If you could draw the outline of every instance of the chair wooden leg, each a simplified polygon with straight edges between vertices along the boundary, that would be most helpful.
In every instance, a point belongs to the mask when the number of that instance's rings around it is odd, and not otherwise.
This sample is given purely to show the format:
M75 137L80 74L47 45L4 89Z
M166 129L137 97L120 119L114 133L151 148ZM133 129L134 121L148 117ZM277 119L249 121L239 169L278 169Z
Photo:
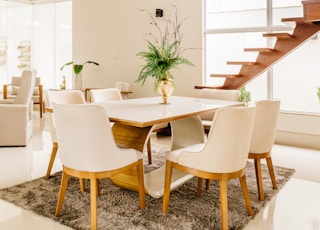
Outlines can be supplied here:
M43 112L43 105L40 101L39 106L39 108L40 112L39 110L40 114L40 118L42 118Z
M152 164L152 157L151 148L151 144L150 137L147 142L147 147L148 159L148 163L151 164Z
M138 183L138 187L140 203L140 207L141 209L145 209L146 204L145 203L145 191L144 180L143 167L143 163L142 159L138 161L140 162L139 163L137 167Z
M206 179L206 190L209 190L210 188L210 179Z
M83 178L79 178L79 182L80 190L81 192L85 192L85 182Z
M171 183L172 171L171 162L167 160L166 163L165 174L164 191L163 199L162 212L165 213L168 211L168 207L170 196L170 189Z
M91 206L91 228L92 230L96 230L97 228L97 189L97 179L95 178L90 178L90 188Z
M270 176L272 181L273 187L274 189L278 189L278 188L275 176L273 165L271 157L270 157L266 158L266 159L269 171Z
M61 211L62 206L64 199L64 198L66 191L69 179L69 175L64 172L63 171L62 176L60 188L59 195L56 208L55 215L55 216L59 216Z
M222 226L222 230L228 230L228 206L227 189L227 180L223 178L224 179L220 180L220 204L221 216Z
M260 159L254 159L255 168L257 184L258 192L259 196L259 200L263 201L264 199L264 194L262 181L262 177L261 164Z
M47 172L45 178L45 179L49 179L52 168L56 155L58 147L58 144L55 142L53 142L52 152L51 153L50 160L48 165Z
M197 196L200 197L202 192L203 178L198 177L198 181L197 192Z
M40 118L42 118L43 112L43 107L44 109L43 104L43 86L41 85L39 85L39 106L40 114Z
M99 179L95 179L97 180L96 183L96 196L98 197L100 194Z
M246 178L244 174L243 176L239 178L241 186L245 201L248 212L248 213L250 216L254 216L254 213L253 212L250 198L247 185L246 180Z

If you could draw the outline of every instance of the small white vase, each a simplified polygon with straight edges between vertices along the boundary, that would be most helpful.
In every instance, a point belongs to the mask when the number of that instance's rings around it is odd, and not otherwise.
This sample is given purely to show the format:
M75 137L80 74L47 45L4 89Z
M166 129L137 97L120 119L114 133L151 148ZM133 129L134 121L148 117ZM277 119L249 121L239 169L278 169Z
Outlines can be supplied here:
M168 104L168 100L169 96L173 93L174 89L174 82L171 80L162 80L159 85L157 89L160 95L162 95L163 101L161 104Z
M82 73L78 73L80 74L74 74L73 79L73 88L77 90L82 90Z

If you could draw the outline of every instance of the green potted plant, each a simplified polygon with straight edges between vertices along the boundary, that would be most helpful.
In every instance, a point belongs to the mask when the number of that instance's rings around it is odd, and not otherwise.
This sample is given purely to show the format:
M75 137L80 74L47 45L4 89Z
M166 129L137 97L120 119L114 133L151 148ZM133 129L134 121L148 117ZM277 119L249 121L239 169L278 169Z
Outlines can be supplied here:
M245 86L244 86L240 88L240 90L239 94L238 99L240 102L244 102L245 106L249 106L248 105L251 100L251 93L247 90Z
M99 66L99 63L92 61L87 61L82 64L74 64L74 62L72 61L64 64L60 69L61 72L64 68L66 66L72 65L73 66L72 68L74 76L74 88L77 89L82 89L82 78L81 73L85 64L94 64L98 66Z
M167 102L167 98L172 92L174 88L174 77L171 75L170 70L177 67L182 64L190 65L194 66L192 62L182 56L182 53L188 49L181 46L182 36L180 30L183 22L178 21L177 13L177 9L175 5L172 6L175 7L175 20L166 20L167 23L163 32L163 30L153 16L149 12L145 10L140 11L148 13L150 19L150 23L156 27L159 36L155 36L152 34L147 34L153 38L152 42L151 40L146 40L147 44L147 51L138 52L137 56L144 60L144 63L137 79L136 82L140 82L143 85L148 78L155 78L154 87L163 97L163 103L166 104Z

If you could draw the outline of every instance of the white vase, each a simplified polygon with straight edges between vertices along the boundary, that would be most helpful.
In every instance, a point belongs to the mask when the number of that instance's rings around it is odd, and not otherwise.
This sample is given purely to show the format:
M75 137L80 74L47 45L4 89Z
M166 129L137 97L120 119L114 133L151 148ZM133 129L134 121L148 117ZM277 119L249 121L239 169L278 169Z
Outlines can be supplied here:
M82 73L78 73L80 74L74 74L73 79L73 89L80 90L82 90Z
M162 95L163 100L161 104L168 104L168 100L169 96L173 93L174 89L174 82L171 80L162 80L159 85L157 89L160 94L161 95Z

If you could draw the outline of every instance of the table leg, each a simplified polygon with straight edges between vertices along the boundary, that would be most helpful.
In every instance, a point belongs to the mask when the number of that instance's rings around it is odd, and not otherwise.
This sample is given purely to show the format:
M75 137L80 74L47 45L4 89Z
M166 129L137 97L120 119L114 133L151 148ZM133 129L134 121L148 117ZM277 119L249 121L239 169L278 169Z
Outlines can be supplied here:
M112 129L116 143L119 147L128 148L132 148L137 150L143 152L146 140L148 140L150 131L153 126L142 128L136 127L115 123L112 128ZM135 191L138 191L138 185L137 172L135 168L124 173L119 174L111 178L111 181L115 184L121 187Z
M202 124L199 117L190 117L172 121L171 123L173 138L173 149L176 149L199 143L204 143L204 132ZM152 127L141 128L115 123L112 128L116 143L120 147L124 147L133 148L143 152L143 150L147 140L149 140L149 135ZM163 195L164 171L164 166L145 175L145 192L153 197L158 198ZM138 191L138 186L137 173L136 169L130 169L125 173L119 174L111 178L111 181L116 185L134 191ZM171 189L174 189L178 187L183 183L193 177L192 175L177 171L174 170L172 177Z

